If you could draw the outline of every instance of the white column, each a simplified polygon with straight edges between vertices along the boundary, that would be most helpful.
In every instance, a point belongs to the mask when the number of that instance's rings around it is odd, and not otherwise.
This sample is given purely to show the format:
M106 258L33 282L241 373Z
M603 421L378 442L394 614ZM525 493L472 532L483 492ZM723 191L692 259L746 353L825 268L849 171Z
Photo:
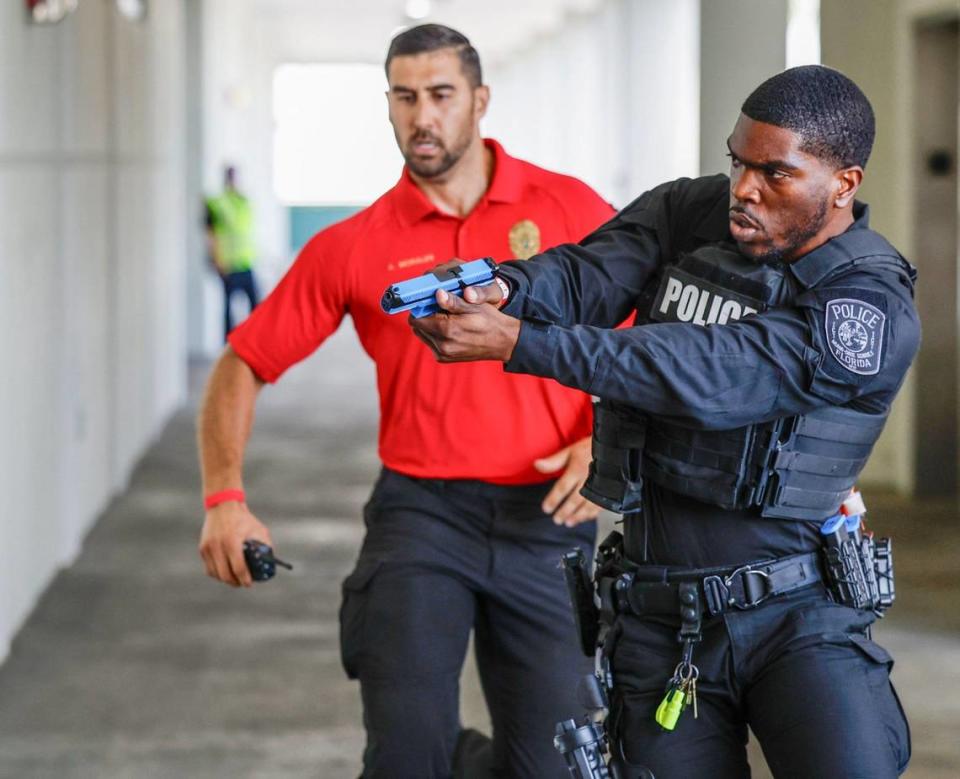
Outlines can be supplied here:
M704 174L726 172L729 167L725 142L733 128L744 100L761 82L785 68L788 0L701 0L700 127L700 171Z
M579 176L621 207L648 188L666 180L697 173L698 137L698 0L675 0L669 4L651 0L621 0L605 4L597 14L573 17L561 29L489 73L494 98L486 128L503 139L512 151L539 164Z
M631 199L655 185L682 176L693 176L697 173L699 117L699 10L697 0L675 0L668 4L653 0L635 0L626 3L628 14L624 29L626 36L623 45L628 54L627 73L621 97L628 107L625 144L630 160L629 185Z

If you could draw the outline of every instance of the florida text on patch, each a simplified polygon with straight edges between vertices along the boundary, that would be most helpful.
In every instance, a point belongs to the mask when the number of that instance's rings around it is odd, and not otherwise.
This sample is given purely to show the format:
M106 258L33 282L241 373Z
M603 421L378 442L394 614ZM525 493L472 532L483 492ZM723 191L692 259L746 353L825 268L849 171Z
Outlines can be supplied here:
M884 328L886 316L879 308L861 300L850 298L837 298L826 303L825 333L830 353L847 370L860 375L875 375L879 371L882 353Z

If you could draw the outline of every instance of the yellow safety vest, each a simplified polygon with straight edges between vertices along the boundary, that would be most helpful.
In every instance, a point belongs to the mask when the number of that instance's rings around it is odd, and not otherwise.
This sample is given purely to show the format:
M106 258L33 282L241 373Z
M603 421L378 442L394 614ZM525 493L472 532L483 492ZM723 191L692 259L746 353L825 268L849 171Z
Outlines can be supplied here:
M228 191L219 196L207 198L206 203L211 215L211 226L226 272L237 272L251 269L255 259L255 246L253 234L253 211L247 198L237 192Z

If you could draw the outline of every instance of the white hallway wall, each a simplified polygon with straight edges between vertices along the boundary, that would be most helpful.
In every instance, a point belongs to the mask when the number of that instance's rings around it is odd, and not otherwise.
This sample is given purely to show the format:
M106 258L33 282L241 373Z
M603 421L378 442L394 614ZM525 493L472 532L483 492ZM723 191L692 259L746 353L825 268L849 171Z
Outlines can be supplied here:
M85 0L74 15L53 28L27 25L21 3L0 4L0 335L5 372L0 388L4 435L0 439L0 538L0 660L6 653L11 638L57 569L73 560L88 529L113 494L124 485L137 458L185 395L185 293L183 173L183 5L175 1L151 4L149 19L137 25L119 17L108 0Z

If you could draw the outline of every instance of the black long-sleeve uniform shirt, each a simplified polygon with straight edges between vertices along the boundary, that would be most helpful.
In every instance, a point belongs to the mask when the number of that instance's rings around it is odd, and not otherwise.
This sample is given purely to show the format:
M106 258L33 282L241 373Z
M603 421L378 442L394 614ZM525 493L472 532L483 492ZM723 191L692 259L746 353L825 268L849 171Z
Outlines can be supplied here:
M505 312L524 321L507 371L553 378L566 385L699 429L725 430L804 413L828 405L846 405L874 413L886 413L919 346L920 327L913 301L912 268L904 261L899 269L870 257L849 268L849 256L831 240L789 265L787 275L798 293L790 305L773 308L728 324L658 323L614 330L636 307L642 292L664 263L705 244L732 240L728 228L729 179L721 176L672 181L646 193L579 244L565 244L525 261L505 264L500 272L512 286ZM760 519L758 510L728 511L646 483L642 515L626 518L627 555L664 565L703 566L734 564L808 551L818 546L818 523ZM881 341L873 362L855 367L831 335L828 303L842 300L857 301L880 313ZM857 203L851 230L868 230L868 207Z

